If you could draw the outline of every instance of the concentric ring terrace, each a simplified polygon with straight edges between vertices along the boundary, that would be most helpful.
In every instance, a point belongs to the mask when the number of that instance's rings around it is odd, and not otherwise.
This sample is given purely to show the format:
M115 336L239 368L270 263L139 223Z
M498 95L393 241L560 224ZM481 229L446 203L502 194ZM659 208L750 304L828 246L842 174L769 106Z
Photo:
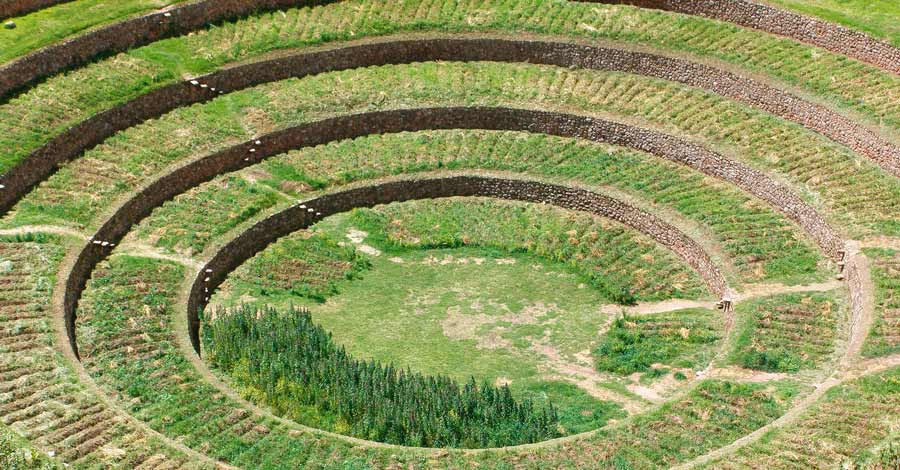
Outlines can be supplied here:
M401 0L0 0L0 436L0 469L897 469L900 460L900 6L885 0Z

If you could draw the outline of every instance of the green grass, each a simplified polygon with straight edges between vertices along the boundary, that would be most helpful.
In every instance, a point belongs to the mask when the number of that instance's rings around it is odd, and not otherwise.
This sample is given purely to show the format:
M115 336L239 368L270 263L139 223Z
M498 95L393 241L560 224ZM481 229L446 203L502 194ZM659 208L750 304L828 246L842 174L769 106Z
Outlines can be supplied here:
M864 249L864 254L872 260L871 276L875 286L875 309L876 317L862 350L862 354L869 357L886 355L900 352L900 252L888 249L873 249Z
M17 433L0 423L0 466L5 469L10 470L60 470L64 468L63 465L55 461L42 452L34 448L30 443Z
M351 454L350 445L333 439L319 440L306 432L288 436L292 428L269 418L256 417L201 379L177 346L171 322L177 289L183 278L183 268L170 262L127 256L115 256L99 266L86 290L80 306L76 325L83 362L100 386L130 413L156 430L195 448L212 457L240 466L265 469L281 468L285 465L301 468L309 461L336 466Z
M586 286L564 266L524 254L512 254L484 248L433 249L406 249L369 257L370 269L352 274L345 264L345 274L353 279L337 282L325 300L306 292L342 275L332 268L318 281L304 274L304 283L288 290L271 281L250 275L281 253L295 256L302 253L288 249L306 242L302 234L277 243L240 268L212 300L216 305L229 306L244 304L310 307L314 320L323 326L352 355L428 374L447 376L462 382L473 376L479 381L508 383L516 396L545 398L562 413L561 424L567 429L580 430L590 425L600 428L609 417L611 404L591 398L584 390L570 387L546 376L565 376L568 364L579 365L578 353L589 349L606 316L599 312L599 306L610 302ZM314 255L321 250L307 248L304 254L312 252L311 265L335 265ZM578 415L588 403L595 410L590 419ZM555 367L545 368L548 355L561 357ZM307 240L323 239L318 233ZM397 279L405 280L398 290Z
M179 3L186 0L116 0L112 2L105 0L77 0L44 9L13 19L17 25L15 29L0 29L0 63L6 62L33 51L96 27L162 8L168 5Z
M339 286L342 280L356 279L371 268L371 261L352 247L343 245L346 241L325 233L313 233L304 231L281 239L258 254L231 274L225 288L230 292L220 298L229 307L255 299L260 299L259 307L274 301L284 305L294 298L304 301L323 302L329 297L340 293Z
M884 40L900 48L900 25L897 20L900 16L900 4L893 0L768 0L774 3L816 17L868 33L876 38Z
M849 465L851 461L870 461L876 458L879 451L873 448L896 433L896 417L900 410L900 367L849 382L830 390L794 422L782 428L773 429L756 442L721 460L714 461L704 468L729 470L756 468L761 461L766 461L766 468L776 469L801 468L832 468L839 465Z
M799 391L797 386L790 382L775 382L768 384L740 384L718 381L704 381L683 397L666 404L652 412L641 416L621 428L603 431L585 441L531 451L528 459L519 460L508 468L564 468L659 469L668 468L722 446L770 422L782 413ZM500 465L495 456L479 454L465 458L470 467L474 462L489 468L506 468ZM464 468L464 459L457 456L449 468Z
M183 204L183 198L167 204L157 211L144 227L151 232L150 238L156 246L189 256L201 252L211 240L222 235L245 221L266 211L284 200L278 193L264 186L254 185L242 178L226 176L207 186L201 201L191 199L188 205Z
M895 105L900 88L900 79L869 66L783 39L696 17L685 17L629 7L574 3L545 0L530 2L494 0L479 5L477 13L440 0L397 2L357 0L311 9L287 10L216 27L187 36L162 41L50 80L46 86L41 86L0 108L2 145L12 150L0 158L0 171L5 171L56 133L101 110L187 76L208 72L226 63L252 58L273 50L307 46L331 41L414 31L496 31L527 32L632 42L675 52L685 52L738 64L752 71L772 76L870 117L872 121L896 128L900 120L900 114Z
M762 279L794 284L824 279L824 265L811 244L794 226L760 202L733 188L680 166L640 153L620 148L567 139L518 133L440 131L362 138L288 154L241 173L244 177L301 200L312 190L385 175L429 170L478 168L528 173L565 180L573 180L596 186L609 186L668 208L708 230L693 236L714 238L740 273L736 282L751 282ZM96 160L86 160L63 170L42 188L27 198L6 221L10 225L49 223L95 226L92 219L106 207L114 196L126 192L127 188L104 186L100 179L91 183L89 173L101 167L107 176L115 164ZM232 191L243 186L228 186L229 178L223 176L213 185L205 185L176 198L174 205L166 204L136 230L138 239L157 244L159 229L181 237L166 246L187 246L198 242L191 233L209 229L197 226L197 214L191 210L196 205L209 206L214 198L224 198L221 187ZM146 147L135 148L130 144L126 147L143 155L140 161L148 165L171 157L171 153L149 155ZM104 158L119 159L128 151L118 146L104 151ZM135 174L121 172L121 181L138 181ZM259 198L252 195L228 196L229 200ZM70 197L75 190L85 193L83 197ZM121 167L131 167L134 162L124 162ZM252 190L259 194L266 193L263 188ZM238 204L242 206L253 204L249 200ZM236 216L249 213L232 211ZM204 145L198 140L189 145Z
M64 255L64 241L55 235L23 236L31 241L18 241L13 237L0 237L0 282L3 288L0 298L0 324L4 333L0 341L0 386L5 392L0 412L0 468L53 468L43 452L54 451L57 458L78 468L98 467L135 468L154 456L157 464L179 464L187 462L184 455L124 421L80 381L76 372L60 351L52 316L55 312L50 303L56 272ZM11 457L8 452L22 442L6 435L14 431L42 449L39 454L24 448ZM121 449L123 454L108 455L103 449Z
M798 293L771 296L740 303L736 310L740 319L735 347L730 356L730 361L745 368L774 372L794 372L819 366L834 355L837 330L844 323L845 307L834 293Z
M893 208L900 199L900 182L846 151L798 128L717 97L669 83L621 74L516 64L474 63L430 63L354 70L271 84L227 96L207 104L180 109L149 123L124 131L52 176L32 197L26 197L17 209L35 220L62 219L68 223L86 223L115 196L127 192L132 185L190 155L212 151L272 130L345 113L430 105L502 105L615 113L626 119L646 120L645 125L658 126L722 146L739 160L794 181L800 193L835 220L847 225L854 234L891 229L881 222L893 220ZM87 198L71 198L71 191L89 193ZM722 217L729 217L729 209L723 209ZM708 110L702 113L692 111L698 108Z
M385 250L413 248L419 249L476 246L496 248L511 253L522 252L567 265L570 271L581 276L585 282L613 302L623 304L672 298L697 298L709 295L700 278L678 257L660 246L653 240L620 223L605 218L538 205L502 202L478 198L461 198L436 201L421 201L383 206L375 210L359 210L352 213L347 223L371 234L370 242Z
M648 372L650 378L655 378L666 373L667 369L650 367L659 363L670 367L701 369L710 361L714 351L713 347L722 337L721 313L698 308L670 313L642 316L625 316L616 320L600 340L593 352L596 367L600 370L626 375L638 372Z

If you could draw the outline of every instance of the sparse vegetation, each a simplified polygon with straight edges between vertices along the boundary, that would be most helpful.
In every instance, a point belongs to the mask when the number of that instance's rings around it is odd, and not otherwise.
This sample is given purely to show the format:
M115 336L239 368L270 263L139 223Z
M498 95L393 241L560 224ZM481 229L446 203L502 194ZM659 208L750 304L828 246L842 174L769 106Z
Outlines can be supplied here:
M897 250L881 249L868 249L864 252L872 261L871 275L875 286L876 307L875 312L876 316L862 353L868 356L880 356L900 352L900 254Z

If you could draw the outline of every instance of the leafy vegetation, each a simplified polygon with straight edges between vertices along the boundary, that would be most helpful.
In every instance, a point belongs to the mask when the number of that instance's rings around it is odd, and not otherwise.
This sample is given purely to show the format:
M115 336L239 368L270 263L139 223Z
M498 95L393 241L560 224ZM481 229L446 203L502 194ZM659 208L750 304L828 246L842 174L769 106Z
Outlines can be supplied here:
M11 430L0 424L0 468L7 470L63 470L63 465L49 458L43 453L33 448L28 442Z
M826 293L800 293L771 296L739 304L737 310L741 323L734 350L731 355L731 360L745 368L776 372L795 372L805 368L812 368L833 355L837 327L845 315L843 306L836 302L834 295Z
M448 32L467 31L503 31L558 35L587 39L593 38L635 43L672 52L682 52L736 64L755 72L775 77L813 94L869 116L873 121L896 127L900 117L895 101L900 79L884 71L793 41L697 17L679 16L676 22L671 14L628 7L544 0L530 2L493 0L478 5L478 13L446 0L430 0L406 2L355 0L317 8L292 9L223 25L190 35L158 42L49 80L47 84L0 109L0 127L0 145L11 150L0 158L0 172L5 172L10 166L58 132L103 109L174 81L205 73L230 62L251 59L271 51L387 34L427 30Z
M658 363L680 368L693 367L708 362L711 345L721 339L722 334L717 317L717 312L705 310L687 310L673 313L648 316L624 316L615 320L610 328L600 340L593 353L597 369L626 375L636 372L646 372L651 370L651 366Z
M273 309L239 308L226 313L219 312L215 320L206 324L203 330L208 359L213 364L235 375L242 385L256 387L266 398L266 402L278 411L294 418L309 413L320 414L318 422L335 431L367 439L396 444L424 447L498 447L539 441L559 436L556 412L552 405L537 410L530 401L516 402L507 386L496 387L488 383L477 384L473 376L465 386L443 376L428 376L371 361L360 361L349 356L344 349L336 345L326 331L314 323L308 312L297 310L280 313Z
M463 384L473 375L477 380L509 385L515 398L528 398L540 405L554 404L559 414L559 424L565 434L598 428L622 414L618 404L594 397L582 388L563 381L579 379L565 370L568 363L580 367L579 352L589 349L606 317L597 313L598 306L609 302L565 266L525 253L511 253L494 248L473 246L450 249L393 248L390 252L364 256L383 234L358 232L349 214L331 217L316 225L312 232L299 232L278 241L237 269L212 299L213 305L229 308L249 304L259 307L271 305L283 310L302 305L310 309L316 323L323 326L354 357L405 366L423 374L448 376ZM350 235L358 241L356 252L348 246L334 252L330 248L350 241ZM546 354L558 355L556 362L548 362ZM365 264L365 269L356 272L353 267ZM439 207L445 201L431 201Z
M512 132L462 131L435 131L366 137L290 153L238 173L244 178L287 194L292 200L309 197L311 191L381 176L441 169L483 169L525 173L559 180L564 184L573 180L596 186L609 186L641 200L648 200L665 207L699 225L698 230L716 239L727 256L723 263L734 263L739 275L734 283L768 280L792 284L825 279L824 263L812 245L797 228L764 204L727 185L677 165L626 149L574 140ZM584 252L596 242L581 238L578 246L561 247L577 256L586 256L587 260L567 259L584 267L594 263L623 266L623 262L637 263L615 271L629 277L640 298L652 297L654 287L686 297L696 296L698 280L687 278L673 256L657 249L650 252L643 243L627 251L624 259L614 257L617 239L613 238L611 245L589 254ZM176 198L171 209L167 203L136 229L136 237L151 244L157 239L158 227L169 227L168 232L189 234L193 228L194 206L204 204L225 186L223 178ZM410 220L417 232L431 233L429 218L437 217L443 207L423 205L415 211L432 211ZM35 206L40 212L21 206L16 216L20 223L37 222L32 216L45 219L51 205L42 203ZM511 229L526 216L513 217L515 213L504 215ZM466 216L462 207L458 206L447 215ZM548 235L528 229L533 238L548 239ZM253 194L227 196L236 200L255 198ZM519 242L515 235L506 234L509 246ZM184 234L175 244L182 246L189 242ZM566 229L556 235L568 243ZM239 192L241 185L228 185L229 191ZM668 269L656 267L669 262Z

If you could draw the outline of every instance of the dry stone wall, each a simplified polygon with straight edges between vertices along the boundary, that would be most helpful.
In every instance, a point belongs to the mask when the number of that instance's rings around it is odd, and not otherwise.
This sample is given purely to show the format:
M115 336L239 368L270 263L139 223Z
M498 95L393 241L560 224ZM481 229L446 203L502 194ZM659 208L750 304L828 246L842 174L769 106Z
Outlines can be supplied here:
M783 36L869 63L896 74L900 74L900 49L861 32L838 25L751 0L574 0L593 3L622 4L706 17Z
M649 236L681 257L700 274L714 294L721 298L727 295L728 287L723 275L700 245L672 225L621 201L585 190L535 181L464 175L447 177L403 180L350 189L322 196L294 206L259 222L223 247L199 273L192 287L187 306L189 331L193 346L199 354L199 312L204 309L211 295L233 270L277 239L307 227L328 216L357 208L410 200L442 198L456 196L477 196L549 204L567 209L587 212L616 220Z
M0 19L9 18L19 16L58 4L67 2L72 0L6 0L0 4Z
M625 72L669 80L704 89L745 103L803 125L859 152L900 177L900 148L883 139L874 132L827 108L804 100L776 88L718 69L680 59L634 51L558 42L516 40L493 38L449 38L445 37L371 42L329 50L295 54L227 69L189 81L172 84L95 115L59 135L24 159L19 165L0 177L0 212L7 211L31 189L52 174L60 164L76 158L118 132L181 107L210 100L223 94L270 82L340 70L372 66L443 60L450 61L473 61L520 62Z
M5 98L24 87L50 75L84 64L99 57L120 52L166 38L181 35L214 23L239 18L259 11L274 10L331 3L336 0L201 0L187 3L99 28L93 31L41 49L0 67L0 98Z
M94 268L128 232L132 226L150 214L154 208L182 193L221 174L245 168L272 156L292 150L366 135L444 129L475 129L521 131L584 139L634 148L689 166L712 176L728 181L765 200L799 224L828 255L837 258L844 242L818 213L788 189L759 172L695 144L659 132L592 117L513 108L453 107L410 109L365 113L328 119L283 130L234 146L199 159L178 168L137 191L133 197L121 205L82 249L68 276L64 298L65 315L70 342L75 349L74 324L78 300Z

